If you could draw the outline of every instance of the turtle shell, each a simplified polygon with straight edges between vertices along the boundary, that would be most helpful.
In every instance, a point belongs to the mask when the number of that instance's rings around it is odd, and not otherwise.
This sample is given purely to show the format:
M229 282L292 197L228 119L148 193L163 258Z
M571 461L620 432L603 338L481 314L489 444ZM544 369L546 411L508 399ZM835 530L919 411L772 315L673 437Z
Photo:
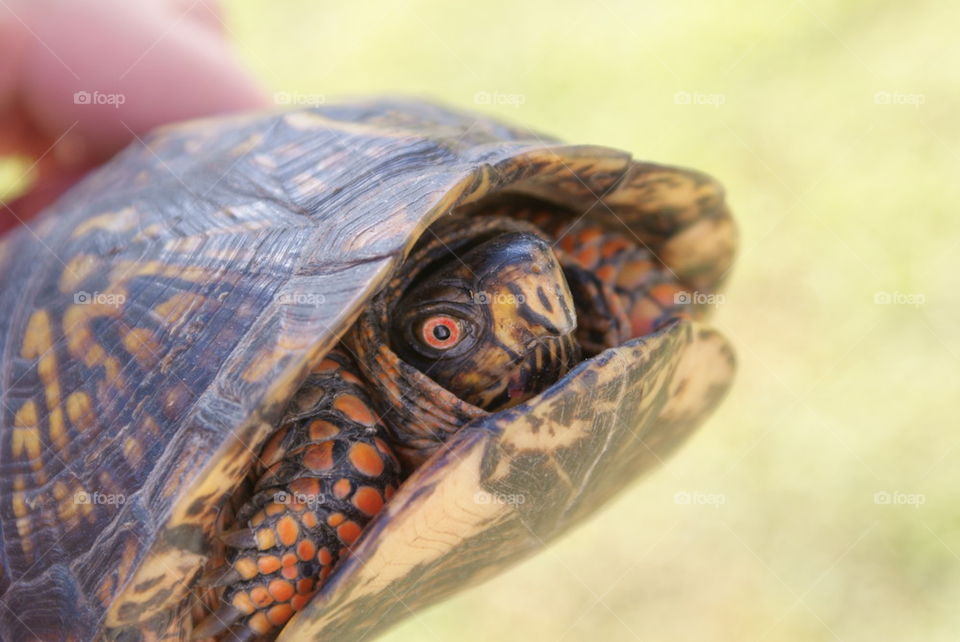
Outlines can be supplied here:
M317 364L396 269L427 226L455 209L506 193L544 199L630 231L656 251L681 281L698 292L715 292L733 260L733 227L718 184L701 173L633 161L625 152L594 146L571 146L488 119L415 101L377 100L301 110L198 121L159 130L92 174L37 219L0 242L0 404L0 603L0 638L93 638L108 628L126 626L183 601L211 552L218 511L244 477L310 367ZM683 321L587 360L537 399L470 423L409 478L304 612L285 628L283 636L349 639L383 628L409 609L434 601L533 550L581 519L678 445L719 401L732 378L732 353L722 337L697 321ZM508 495L525 497L522 503L484 500Z

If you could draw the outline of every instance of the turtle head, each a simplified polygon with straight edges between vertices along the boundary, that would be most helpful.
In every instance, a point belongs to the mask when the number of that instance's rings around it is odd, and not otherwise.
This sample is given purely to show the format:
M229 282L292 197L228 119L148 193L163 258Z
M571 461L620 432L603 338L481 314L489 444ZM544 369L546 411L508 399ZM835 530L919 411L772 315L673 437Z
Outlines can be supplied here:
M562 269L549 243L532 231L505 231L481 240L456 252L450 251L443 261L434 263L407 288L392 316L391 345L405 361L463 400L490 411L512 406L536 395L558 379L579 360L579 348L575 340L576 314L573 300Z

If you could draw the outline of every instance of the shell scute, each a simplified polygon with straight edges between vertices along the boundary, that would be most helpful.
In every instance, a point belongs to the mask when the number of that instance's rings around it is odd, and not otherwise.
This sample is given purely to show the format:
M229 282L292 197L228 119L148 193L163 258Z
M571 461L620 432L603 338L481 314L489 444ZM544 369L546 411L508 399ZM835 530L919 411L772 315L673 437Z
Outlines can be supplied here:
M3 535L0 637L97 637L105 627L124 627L156 616L183 599L211 551L216 513L244 476L309 369L319 363L433 220L505 189L599 215L611 209L649 242L661 244L670 264L701 291L716 287L732 256L732 227L718 186L702 174L632 162L628 154L600 147L570 146L485 118L414 101L378 100L283 113L219 118L163 128L86 178L37 221L38 240L21 230L0 242L0 309L13 311L0 319L0 525ZM344 515L332 526L353 553L287 628L290 634L355 630L366 607L388 600L386 586L404 595L415 568L438 574L449 592L454 565L481 573L482 533L496 529L498 542L525 538L515 515L524 514L547 539L620 487L630 468L651 463L635 449L604 446L609 435L630 444L620 426L661 420L655 447L668 450L725 390L723 378L675 380L697 344L717 343L716 334L691 338L688 324L669 328L639 346L640 357L604 356L543 396L543 405L506 413L465 430L398 491L388 487L384 507L364 538ZM540 493L551 508L474 502L478 483L489 494ZM418 515L442 515L434 540L416 552ZM384 453L350 452L355 468L373 474ZM589 423L583 400L592 387L600 391L597 416ZM288 613L254 614L250 624L268 630ZM611 457L612 469L599 481L588 477L601 457ZM659 368L630 380L636 358ZM365 420L367 410L345 400L341 412ZM357 509L373 509L376 499L357 490ZM356 564L368 560L382 575L366 578ZM623 393L642 380L636 402ZM683 233L664 237L679 220ZM252 594L234 606L249 610ZM495 553L487 563L505 563Z

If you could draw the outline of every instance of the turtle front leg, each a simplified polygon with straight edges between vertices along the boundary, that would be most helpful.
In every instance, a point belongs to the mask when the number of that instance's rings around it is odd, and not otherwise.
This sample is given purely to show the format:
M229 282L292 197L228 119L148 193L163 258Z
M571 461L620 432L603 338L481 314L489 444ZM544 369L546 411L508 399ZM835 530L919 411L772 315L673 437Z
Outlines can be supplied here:
M228 564L205 581L224 587L220 608L202 621L195 630L194 638L210 637L229 632L227 639L248 639L277 632L315 594L339 559L344 557L371 518L378 513L400 483L400 465L384 439L384 427L375 414L347 351L338 347L313 371L293 402L283 425L262 450L258 467L260 473L252 496L239 512L237 522L245 527L223 535L224 542L235 549L228 557Z
M609 231L583 220L563 231L557 250L578 309L578 338L586 354L595 354L631 339L649 334L680 318L695 318L698 297L679 282L675 274L658 260L649 249L620 233Z
M588 217L571 213L532 199L516 198L502 203L491 210L483 210L485 214L510 216L531 222L555 240L554 246L561 263L578 311L577 338L585 355L590 356L634 338L653 333L677 319L699 318L702 311L699 302L705 297L691 289L689 282L699 282L702 276L690 277L691 267L686 272L675 269L650 246L619 222L611 230ZM683 230L681 222L665 215L662 221L664 238L668 240Z

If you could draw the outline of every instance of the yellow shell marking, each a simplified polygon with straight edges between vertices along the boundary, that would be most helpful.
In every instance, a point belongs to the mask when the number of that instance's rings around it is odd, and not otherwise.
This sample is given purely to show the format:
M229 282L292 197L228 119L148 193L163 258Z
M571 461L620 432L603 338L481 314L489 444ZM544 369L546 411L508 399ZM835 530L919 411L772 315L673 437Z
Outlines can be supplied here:
M76 495L71 495L59 501L57 511L58 519L65 525L74 525L79 521L80 513L80 507L86 505L78 502Z
M90 276L95 273L100 263L100 259L94 255L82 254L71 259L66 265L61 275L59 286L60 292L65 294L77 291L85 280Z
M126 232L137 226L139 222L139 218L133 208L126 208L120 211L105 213L88 219L76 227L72 235L73 238L80 238L94 231L99 230L111 231L121 233Z
M159 261L118 261L109 276L110 283L118 283L133 278L143 276L151 276L155 275L198 283L215 280L219 277L218 272L205 267L173 265Z
M75 358L83 361L87 367L91 368L102 365L106 370L106 380L120 388L119 378L121 366L117 359L107 354L105 350L95 341L89 326L91 321L96 318L105 317L118 318L121 312L121 306L104 303L88 303L69 306L64 316L63 323L64 334L67 338L69 352Z
M11 437L11 452L15 458L25 454L25 459L32 462L32 468L39 471L42 467L42 462L40 458L41 450L41 443L36 405L33 401L28 401L17 412L14 419L14 427Z
M33 313L28 323L21 354L25 359L37 359L37 369L39 377L45 388L45 399L49 413L48 419L51 442L61 450L66 446L68 439L63 414L60 405L60 387L57 375L57 361L53 346L53 334L49 314L44 310L38 310Z
M116 587L125 587L123 598L114 600L106 616L106 625L111 628L131 624L131 616L126 613L134 613L137 620L142 622L180 602L188 593L190 582L194 579L196 572L207 559L203 556L176 549L170 549L152 554L138 568L134 568L138 544L131 538L123 555L118 570ZM160 594L168 595L167 599L157 602L150 599ZM139 584L149 587L138 591Z
M155 238L159 236L164 230L164 226L159 223L154 223L142 229L134 236L133 241L138 242Z
M65 483L61 481L59 481L54 484L53 491L53 495L56 500L62 500L69 495L69 490Z
M19 518L24 516L28 513L24 493L14 493L12 499L12 503L14 515Z
M138 441L132 437L128 437L124 443L124 448L123 450L124 456L132 467L138 466L143 456L143 451Z
M32 359L41 356L52 348L53 343L49 316L46 310L37 310L32 314L27 326L21 351L21 356L26 359Z
M76 430L84 430L90 427L94 422L92 403L90 397L86 393L77 391L68 396L66 402L67 414L71 424Z
M30 537L31 527L31 518L26 516L15 520L20 541L21 550L22 550L24 554L32 559L33 544Z
M242 377L245 381L252 382L261 380L275 368L289 352L277 346L276 348L263 350L258 355L244 371Z
M194 310L204 303L205 297L199 295L187 293L178 293L155 307L154 311L166 324L170 325L174 324L182 318L185 314Z
M161 347L154 337L150 330L142 328L134 328L125 332L122 339L125 349L135 358L138 363L144 370L148 370L155 364L159 357L161 351Z

